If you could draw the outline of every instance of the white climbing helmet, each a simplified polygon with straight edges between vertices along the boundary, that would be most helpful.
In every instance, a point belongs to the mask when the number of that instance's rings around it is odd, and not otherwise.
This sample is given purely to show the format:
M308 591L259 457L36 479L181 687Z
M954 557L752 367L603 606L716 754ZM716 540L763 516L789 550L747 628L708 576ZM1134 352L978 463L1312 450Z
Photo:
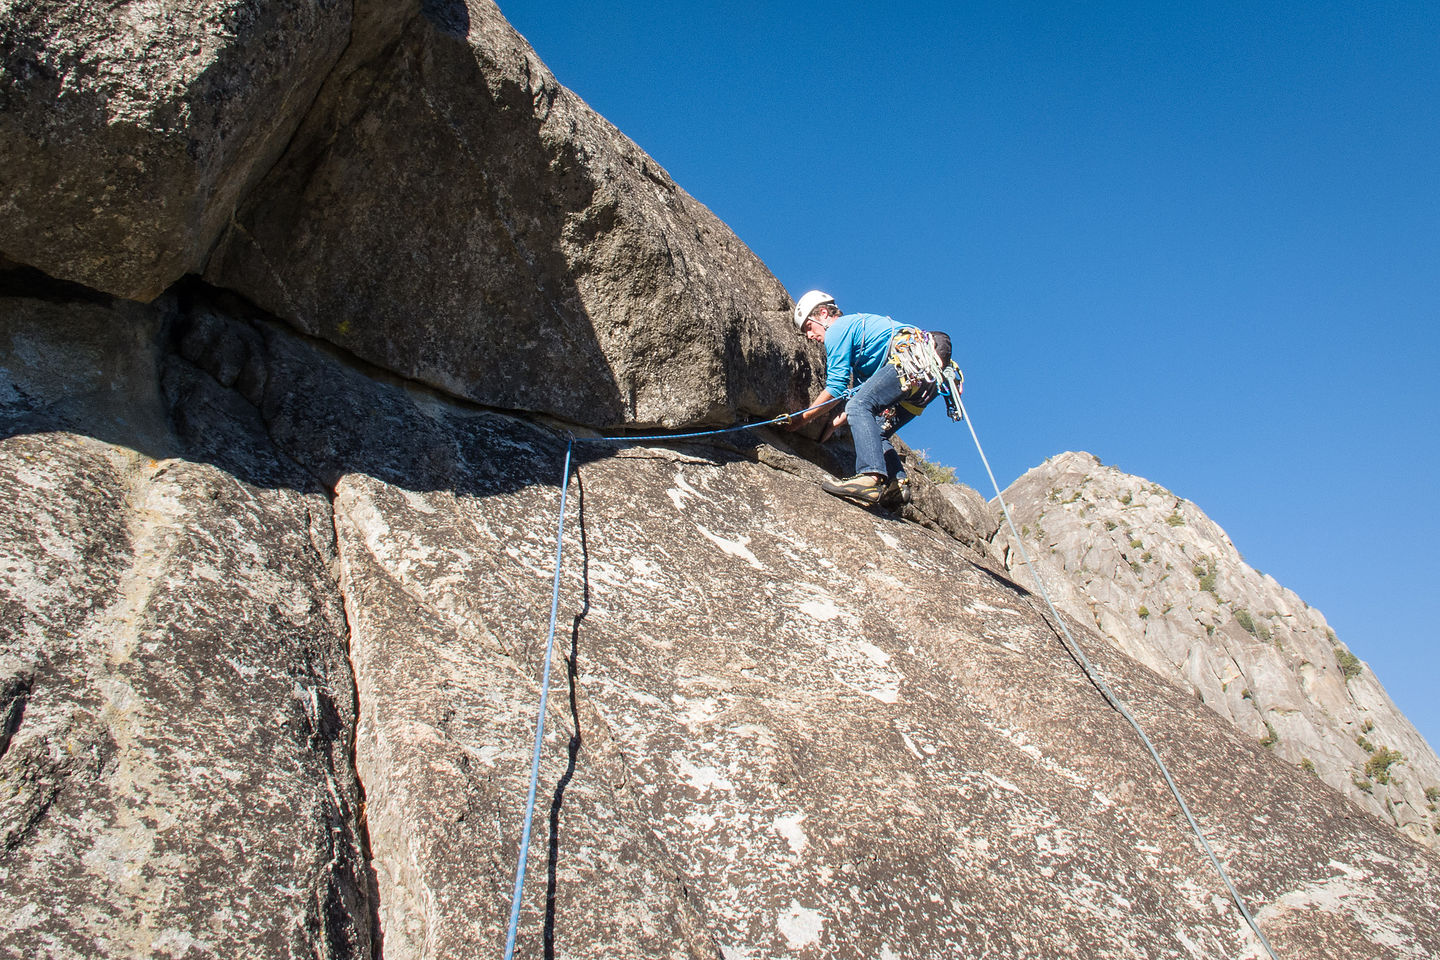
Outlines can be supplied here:
M794 321L797 331L803 330L805 321L816 307L827 303L834 304L834 298L828 294L819 290L811 290L802 295L797 302L794 312Z

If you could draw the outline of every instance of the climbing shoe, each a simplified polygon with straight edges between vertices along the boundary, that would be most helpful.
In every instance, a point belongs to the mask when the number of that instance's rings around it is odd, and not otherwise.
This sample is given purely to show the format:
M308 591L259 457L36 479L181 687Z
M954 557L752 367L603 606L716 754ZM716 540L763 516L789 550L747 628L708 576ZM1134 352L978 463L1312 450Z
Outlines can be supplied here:
M912 495L908 477L893 477L886 483L878 501L880 505L891 509L895 509L911 502Z
M826 492L862 506L873 506L879 502L883 487L883 482L871 474L861 474L844 480L834 481L829 479L822 481L821 486Z

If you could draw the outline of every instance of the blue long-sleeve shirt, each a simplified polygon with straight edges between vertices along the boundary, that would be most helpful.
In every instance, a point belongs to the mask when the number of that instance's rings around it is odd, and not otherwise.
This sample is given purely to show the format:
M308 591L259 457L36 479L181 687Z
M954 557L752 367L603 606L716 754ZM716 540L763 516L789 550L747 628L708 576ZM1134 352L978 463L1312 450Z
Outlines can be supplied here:
M827 328L824 343L826 354L826 390L833 396L838 396L850 386L852 378L862 382L872 376L886 360L893 333L902 326L890 318L872 314L856 313L841 316Z

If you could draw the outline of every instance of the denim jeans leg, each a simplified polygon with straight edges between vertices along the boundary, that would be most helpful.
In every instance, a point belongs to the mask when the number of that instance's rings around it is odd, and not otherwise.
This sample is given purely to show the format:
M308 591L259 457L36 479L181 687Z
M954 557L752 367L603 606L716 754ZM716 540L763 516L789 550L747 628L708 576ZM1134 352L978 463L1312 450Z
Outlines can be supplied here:
M879 370L861 385L847 403L846 407L856 453L855 474L870 473L886 476L891 475L887 468L887 460L898 460L888 439L882 435L883 423L881 415L885 409L897 403L904 395L896 368L884 363Z

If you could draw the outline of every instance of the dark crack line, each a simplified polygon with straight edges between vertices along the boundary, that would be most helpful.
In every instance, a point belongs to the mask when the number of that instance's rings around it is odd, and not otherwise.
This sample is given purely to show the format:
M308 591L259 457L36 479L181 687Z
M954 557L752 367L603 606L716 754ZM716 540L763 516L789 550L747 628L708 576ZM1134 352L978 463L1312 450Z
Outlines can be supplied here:
M368 820L367 790L357 762L359 721L361 708L359 689L352 652L355 629L351 613L352 606L339 565L341 561L341 543L334 489L324 486L330 506L330 518L335 547L334 585L341 600L346 627L343 636L345 661L349 671L353 721L347 739L345 759L355 786L358 809L354 818L354 831L362 862L361 871L369 910L370 960L383 960L383 932L380 920L380 898Z
M560 851L560 817L566 790L574 775L583 741L578 699L578 639L581 625L590 610L590 588L588 574L588 545L585 520L583 482L577 469L576 474L578 523L580 537L582 602L580 612L573 617L567 661L568 699L573 732L568 744L568 763L564 773L557 783L549 813L546 907L543 931L544 960L555 960L555 931L558 908L558 867Z
M3 700L3 716L0 716L0 759L8 752L11 741L23 721L24 714L33 688L34 679L32 674L22 673L4 681L0 686L0 700Z

